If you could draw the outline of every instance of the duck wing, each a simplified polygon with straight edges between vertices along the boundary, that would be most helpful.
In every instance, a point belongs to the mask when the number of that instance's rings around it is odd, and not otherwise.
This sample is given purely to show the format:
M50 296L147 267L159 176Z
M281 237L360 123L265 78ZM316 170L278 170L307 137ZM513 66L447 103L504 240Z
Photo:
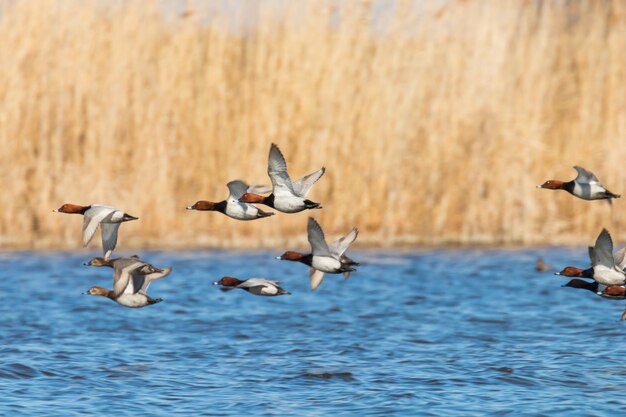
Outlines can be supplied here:
M264 185L254 185L250 186L243 181L239 180L233 180L227 184L230 194L227 199L227 201L232 201L230 200L238 201L245 193L262 194L272 193L272 187Z
M323 280L324 276L324 272L318 270L311 267L309 272L310 278L310 284L311 290L315 291L321 284Z
M279 281L269 280L271 279L259 278L250 278L238 285L238 287L247 288L255 286L261 286L268 285L279 286Z
M135 294L139 292L146 283L145 275L134 272L130 274L130 279L128 284L124 290L122 294Z
M252 293L259 295L274 295L278 293L278 284L274 281L262 278L251 278L246 280L237 286L239 288L243 288L248 290Z
M348 234L340 238L334 242L328 245L330 251L333 256L340 258L348 248L356 239L359 233L357 228L353 228Z
M259 194L267 194L272 192L272 186L262 185L253 185L248 187L247 191L248 193Z
M104 259L108 260L113 251L116 246L118 235L118 231L121 223L101 223L101 232L102 244L104 255Z
M244 182L240 180L236 180L226 183L230 193L226 201L237 201L248 191L249 185Z
M312 249L313 256L332 256L328 246L325 240L325 237L323 231L318 223L311 217L309 217L307 229L308 233L308 240Z
M615 263L618 267L620 270L624 270L626 267L626 246L615 253L614 256Z
M605 229L603 229L597 239L594 247L593 266L601 265L611 269L615 269L615 259L613 255L613 242L609 232Z
M324 175L325 171L325 167L324 167L292 183L295 193L299 196L303 198L307 195L314 184Z
M594 247L590 246L588 248L588 253L591 263L592 266L595 265L595 252Z
M276 145L272 143L269 154L268 161L268 174L271 180L273 193L276 196L293 196L295 193L292 182L288 174L286 162L280 150Z
M131 270L130 275L130 279L126 287L123 292L125 294L131 294L142 293L147 296L146 292L151 280L159 278L150 278L154 275L158 275L158 269L154 267L150 264L144 263L145 264ZM139 259L137 258L131 258L134 259Z
M575 179L576 182L583 183L599 182L598 178L591 172L579 166L575 166L573 167L577 172L577 176Z
M82 231L84 247L92 240L98 225L109 216L114 213L117 209L107 206L96 205L92 205L84 214L84 218Z
M147 295L147 291L149 286L151 282L165 277L170 274L173 268L169 267L161 269L156 268L149 264L137 270L132 274L135 292L138 292ZM148 273L144 270L147 269Z
M113 291L114 297L118 297L122 294L127 293L133 294L137 292L135 285L141 286L139 282L131 282L131 276L135 270L148 264L136 258L121 258L114 262L114 276Z

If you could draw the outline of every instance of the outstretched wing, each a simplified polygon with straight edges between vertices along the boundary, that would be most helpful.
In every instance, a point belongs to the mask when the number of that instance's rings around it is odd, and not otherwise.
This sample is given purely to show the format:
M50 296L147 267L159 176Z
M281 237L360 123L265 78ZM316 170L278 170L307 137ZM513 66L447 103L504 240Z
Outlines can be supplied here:
M613 254L613 244L612 239L609 233L606 229L603 229L596 241L594 248L594 262L593 266L600 265L604 266L608 268L615 268L615 260Z
M240 180L235 180L228 183L227 182L227 186L229 190L230 194L227 199L227 201L233 201L231 200L238 201L248 190L249 185Z
M614 259L616 264L620 270L624 270L625 267L626 269L626 246L618 251L614 254Z
M118 235L118 231L121 223L102 223L101 226L102 244L104 255L104 259L108 260L116 246Z
M331 253L327 244L325 238L324 234L319 224L311 216L308 221L307 232L308 230L308 240L311 246L313 256L331 256Z
M147 291L149 286L151 282L165 277L170 274L173 268L169 267L161 269L157 269L149 265L149 266L157 271L144 275L139 275L143 280L140 286L135 287L139 289L137 291L147 296Z
M105 206L93 206L85 212L84 217L82 232L83 238L83 244L86 246L92 239L98 226L104 219L117 209Z
M323 280L324 276L324 272L317 270L311 267L309 272L310 278L310 284L311 290L315 291L321 284Z
M577 176L575 179L575 181L583 183L599 182L599 181L595 175L591 172L579 166L575 166L573 167L577 172Z
M594 247L590 246L588 248L588 253L591 263L592 266L596 264L595 256L595 252Z
M247 191L248 193L259 194L259 195L263 194L267 194L272 192L272 188L271 186L263 185L252 185L248 187Z
M271 180L273 188L273 194L276 196L293 196L295 193L291 180L288 174L286 162L281 152L277 146L272 143L269 154L268 161L268 174Z
M359 233L357 228L353 228L348 234L340 238L328 246L331 253L334 257L340 258L348 248L356 239Z
M325 167L324 167L292 183L295 193L299 196L303 198L308 194L312 186L324 175L325 171Z
M246 193L261 194L266 194L272 192L272 187L264 185L254 185L250 186L243 181L239 180L234 180L227 184L230 194L227 199L228 202L232 200L237 201Z
M114 272L114 277L113 292L115 297L117 297L124 293L128 292L133 293L137 292L130 281L133 271L147 264L136 258L123 258L115 261ZM127 287L131 287L127 292Z
M126 287L123 293L126 294L134 294L139 292L146 283L146 275L142 274L135 273L131 273L129 283Z

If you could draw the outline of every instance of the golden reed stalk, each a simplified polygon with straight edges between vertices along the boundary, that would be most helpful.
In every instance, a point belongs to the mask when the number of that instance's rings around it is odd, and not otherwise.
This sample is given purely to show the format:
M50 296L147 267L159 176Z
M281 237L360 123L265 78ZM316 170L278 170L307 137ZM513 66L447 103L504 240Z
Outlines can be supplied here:
M289 247L306 244L306 212L241 223L216 213L188 212L184 207L200 199L221 200L227 195L226 182L238 178L254 183L267 183L266 158L271 141L282 148L293 176L302 176L324 165L328 171L309 196L325 208L314 212L330 239L358 225L360 245L591 243L602 225L623 238L626 201L626 7L623 1L501 1L395 2L395 8L376 9L371 1L328 2L321 0L234 2L227 8L221 0L188 2L182 11L178 1L41 0L0 2L0 167L3 203L0 212L0 248L79 248L81 218L51 213L63 203L109 203L141 218L120 228L120 247ZM611 209L605 202L584 202L565 193L535 189L544 179L573 179L575 163L594 171L611 191L625 194Z

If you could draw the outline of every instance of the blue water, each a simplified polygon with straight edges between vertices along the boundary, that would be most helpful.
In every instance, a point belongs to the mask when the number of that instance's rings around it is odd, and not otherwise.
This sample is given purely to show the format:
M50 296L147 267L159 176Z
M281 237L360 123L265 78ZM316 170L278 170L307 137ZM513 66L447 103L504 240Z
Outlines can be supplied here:
M111 270L81 266L93 253L0 253L0 342L0 415L43 416L232 415L324 416L381 415L611 415L626 412L626 324L618 320L626 303L602 299L587 291L559 287L566 279L534 270L534 262L540 254L553 266L586 265L586 249L550 249L515 251L477 250L409 251L398 254L370 251L353 251L350 256L364 263L348 282L329 275L316 293L309 291L307 269L302 265L274 260L275 252L141 252L142 257L158 266L174 266L173 274L149 287L151 296L164 298L164 302L141 309L126 309L107 299L80 294L92 285L111 286ZM278 278L292 296L258 297L239 290L223 293L211 283L222 276Z

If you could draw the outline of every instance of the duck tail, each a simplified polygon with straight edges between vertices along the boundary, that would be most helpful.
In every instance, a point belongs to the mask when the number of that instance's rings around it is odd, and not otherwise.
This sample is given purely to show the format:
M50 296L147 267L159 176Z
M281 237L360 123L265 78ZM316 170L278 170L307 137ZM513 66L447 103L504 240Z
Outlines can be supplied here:
M609 203L611 198L619 198L622 196L618 194L615 194L607 190L606 191L606 198L609 199Z
M292 294L288 291L280 287L278 287L277 290L278 290L278 294L276 295L290 295Z
M163 301L163 299L161 298L156 298L156 299L148 297L148 304L150 305L159 303Z
M304 202L306 209L321 209L323 208L320 204L307 199L303 201Z
M263 218L271 216L275 214L274 212L266 212L260 209L258 209L257 219L258 218Z
M348 280L350 276L350 273L353 272L358 271L354 268L352 268L345 264L343 265L342 266L341 271L343 274L344 280Z
M122 219L122 222L136 220L139 218L125 213Z

